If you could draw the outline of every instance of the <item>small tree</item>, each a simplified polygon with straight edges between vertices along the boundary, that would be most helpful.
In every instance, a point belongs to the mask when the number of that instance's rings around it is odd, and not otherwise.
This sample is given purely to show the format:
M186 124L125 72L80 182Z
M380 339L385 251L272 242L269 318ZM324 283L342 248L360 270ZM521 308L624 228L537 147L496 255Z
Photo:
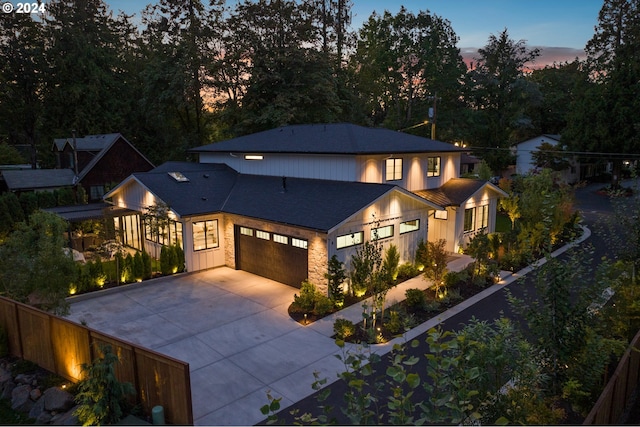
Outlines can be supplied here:
M118 356L112 352L111 346L106 345L99 348L103 356L95 360L89 365L83 364L82 369L86 376L78 385L79 392L76 396L76 401L79 405L74 414L84 426L93 425L114 424L122 419L129 395L136 394L133 386L129 383L122 383L118 381L115 372L115 364L119 362Z
M328 289L329 297L336 307L341 307L344 303L344 294L342 285L346 278L346 271L342 262L338 260L337 256L334 254L329 261L328 266L328 271L324 276L328 281Z
M434 284L434 289L437 295L443 283L444 277L447 272L447 254L445 250L446 240L440 239L435 242L428 242L428 255L424 270L424 274L426 278L432 280Z

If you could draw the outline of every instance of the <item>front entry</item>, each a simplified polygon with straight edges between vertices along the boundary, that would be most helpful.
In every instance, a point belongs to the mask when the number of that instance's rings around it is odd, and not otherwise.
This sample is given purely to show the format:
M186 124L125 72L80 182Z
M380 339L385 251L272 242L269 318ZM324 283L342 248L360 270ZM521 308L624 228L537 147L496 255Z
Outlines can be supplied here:
M252 228L235 225L234 229L236 268L295 287L300 288L301 284L308 276L308 253L306 240L299 239L288 236Z

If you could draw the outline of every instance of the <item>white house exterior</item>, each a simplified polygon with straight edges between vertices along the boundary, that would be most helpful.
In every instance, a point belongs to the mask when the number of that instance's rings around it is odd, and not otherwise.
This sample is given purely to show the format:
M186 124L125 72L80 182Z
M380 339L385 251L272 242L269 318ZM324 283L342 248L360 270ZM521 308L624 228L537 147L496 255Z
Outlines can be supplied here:
M542 144L547 143L553 146L557 146L560 141L560 135L551 135L545 134L519 143L514 146L516 158L515 174L524 175L534 172L537 168L533 158L533 153L537 151ZM571 160L569 168L557 172L558 178L565 183L574 183L580 181L580 168L575 160Z

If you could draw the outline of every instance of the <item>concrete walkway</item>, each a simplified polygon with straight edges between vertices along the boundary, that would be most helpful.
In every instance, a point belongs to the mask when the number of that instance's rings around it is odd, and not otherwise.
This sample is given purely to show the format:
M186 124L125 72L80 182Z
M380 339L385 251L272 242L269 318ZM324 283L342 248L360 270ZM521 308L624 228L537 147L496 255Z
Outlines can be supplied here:
M259 407L267 403L266 392L282 399L281 404L284 408L314 393L311 386L316 372L331 384L345 368L334 355L340 353L332 338L334 318L342 317L356 323L362 320L362 304L353 305L331 316L306 326L300 325L288 316L287 310L297 289L248 273L223 267L203 272L165 278L70 299L71 311L68 318L96 329L187 362L190 366L194 422L198 425L252 425L264 419ZM376 353L385 354L392 349L394 343L414 338L442 321L515 280L523 274L525 270L513 275L503 272L503 280L472 298L409 331L405 336L384 344L372 346ZM388 303L403 300L406 288L426 288L431 285L420 276L400 284L386 295ZM466 255L457 256L447 264L450 271L460 271L473 260Z

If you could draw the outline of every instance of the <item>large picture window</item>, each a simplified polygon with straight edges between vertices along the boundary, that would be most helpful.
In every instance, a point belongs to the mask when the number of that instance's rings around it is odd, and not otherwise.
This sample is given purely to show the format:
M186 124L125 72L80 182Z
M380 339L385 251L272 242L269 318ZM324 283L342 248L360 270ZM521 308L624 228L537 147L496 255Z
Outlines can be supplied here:
M182 247L182 223L177 221L169 220L165 226L159 226L153 227L145 220L144 234L145 232L145 239L152 242L164 245L171 245L176 244Z
M440 176L441 170L441 157L428 157L427 160L427 176L430 177L436 177Z
M386 160L386 181L402 180L402 158L390 158Z
M339 236L337 237L336 244L337 249L339 249L357 245L363 243L364 231L359 231L361 232L357 232L345 235Z
M193 222L193 245L194 251L209 249L219 247L218 230L218 220L208 220L204 221Z
M484 229L488 227L489 213L489 205L483 205L481 206L465 209L464 226L464 232L471 232L480 230Z

